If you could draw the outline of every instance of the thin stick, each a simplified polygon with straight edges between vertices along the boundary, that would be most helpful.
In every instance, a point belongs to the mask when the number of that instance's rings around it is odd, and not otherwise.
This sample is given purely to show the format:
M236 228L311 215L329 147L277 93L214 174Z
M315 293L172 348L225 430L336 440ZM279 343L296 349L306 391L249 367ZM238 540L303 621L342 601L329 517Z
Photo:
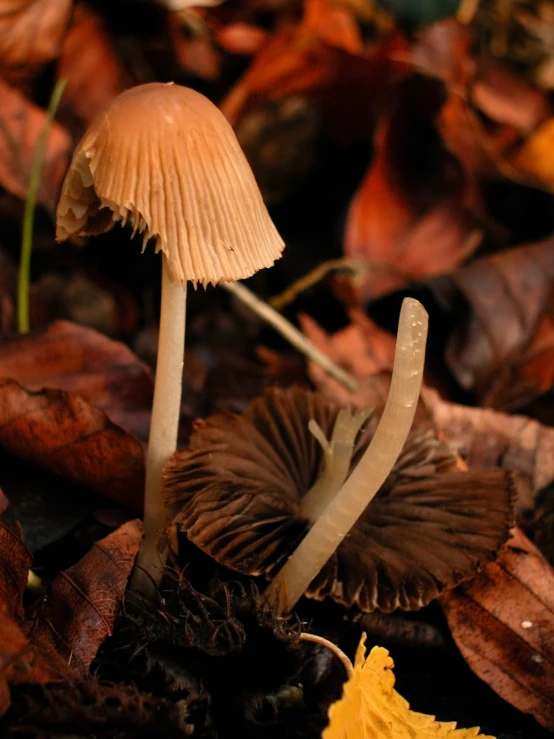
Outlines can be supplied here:
M329 640L323 637L305 632L300 633L300 639L306 641L318 644L327 648L334 653L337 658L341 661L347 673L348 678L352 677L354 670L351 660L348 657L339 647Z
M354 392L357 388L358 384L354 377L340 367L321 351L285 318L268 304L253 293L240 282L220 283L222 287L239 299L261 318L275 329L293 346L325 371L349 390Z
M269 606L280 612L290 611L328 560L378 491L393 467L404 445L412 424L420 391L423 373L428 317L426 312L418 301L408 298L403 303L400 316L391 386L383 414L371 442L359 463L338 493L328 505L264 593L264 598Z
M30 173L23 218L20 262L18 279L17 312L18 329L20 333L28 333L30 329L29 306L30 270L33 236L35 209L42 165L46 149L50 129L64 90L67 83L67 79L59 79L52 92L44 124L38 139Z
M150 432L147 456L144 509L144 535L134 571L131 588L152 599L163 576L163 570L167 556L167 550L160 551L160 539L167 525L167 515L162 493L162 468L176 449L180 413L185 336L186 310L186 285L170 283L165 254L162 258L162 286L160 324L156 373Z

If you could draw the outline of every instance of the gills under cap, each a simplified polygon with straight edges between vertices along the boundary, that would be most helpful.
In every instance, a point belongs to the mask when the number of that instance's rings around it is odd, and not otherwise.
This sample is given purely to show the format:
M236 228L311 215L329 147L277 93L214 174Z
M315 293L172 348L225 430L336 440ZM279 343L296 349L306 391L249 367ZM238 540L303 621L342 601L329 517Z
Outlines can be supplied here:
M188 88L173 84L152 83L132 88L121 94L87 131L77 148L63 185L57 212L57 240L64 240L73 236L103 233L118 221L131 224L135 232L144 233L143 248L150 237L156 238L156 250L166 254L170 279L174 282L190 281L204 285L247 278L262 268L271 266L281 255L284 245L268 213L250 167L230 125L218 108L202 95Z

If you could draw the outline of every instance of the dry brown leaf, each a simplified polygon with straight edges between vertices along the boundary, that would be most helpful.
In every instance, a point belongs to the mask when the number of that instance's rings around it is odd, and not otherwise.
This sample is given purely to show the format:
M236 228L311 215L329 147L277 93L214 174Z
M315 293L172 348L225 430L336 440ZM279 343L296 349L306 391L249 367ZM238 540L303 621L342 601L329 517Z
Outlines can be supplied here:
M364 633L356 654L353 676L344 685L342 698L329 708L329 724L322 734L322 739L367 739L386 738L411 739L471 739L477 736L487 739L495 738L480 734L478 728L465 729L457 729L455 722L439 722L432 716L410 710L408 702L394 689L395 679L393 671L394 663L387 650L381 647L374 647L367 657L365 645L366 636Z
M18 91L0 79L0 185L13 194L21 198L26 196L29 177L38 139L46 120L46 113L27 99ZM50 128L38 191L37 200L53 212L56 206L58 192L68 164L69 154L72 147L70 136L60 124L54 122Z
M550 118L541 125L525 142L513 158L512 163L516 168L533 179L537 183L550 190L554 190L554 118Z
M554 357L554 336L541 321L543 314L551 312L554 278L554 238L535 244L523 246L477 260L454 274L451 278L469 304L469 310L457 326L448 343L446 354L447 362L461 385L476 392L483 404L513 410L549 389L552 376L548 371ZM548 332L548 341L545 346L545 328Z
M444 401L433 389L424 388L422 392L423 401L441 437L474 469L491 469L501 466L516 472L529 480L533 495L554 483L554 429L524 416L510 415L487 409L473 408Z
M48 390L32 393L13 380L0 380L0 445L23 460L37 464L63 477L109 497L124 505L138 509L142 506L144 478L144 456L141 443L110 421L104 412L92 406L77 395L57 390Z
M107 107L118 94L132 83L115 51L114 46L102 17L80 2L75 9L70 29L64 36L58 73L59 77L67 79L67 83L61 103L62 109L77 117L83 129L103 110Z
M36 391L46 387L77 394L92 405L106 412L110 419L141 441L147 441L153 390L152 371L124 344L110 339L97 331L65 321L57 321L43 331L5 341L1 344L0 361L0 377L16 379L30 391Z
M142 523L136 520L128 522L102 540L95 543L90 551L75 565L57 576L53 583L45 605L40 611L37 621L32 630L33 643L41 649L53 650L64 658L73 671L82 677L88 675L88 669L103 641L111 634L114 621L121 604L142 537Z
M554 730L554 571L539 552L517 528L497 561L487 565L482 575L440 599L455 641L472 670L503 698L521 711L532 714L539 723L550 730Z
M267 40L269 35L266 30L257 26L241 22L235 22L227 25L217 31L216 35L216 39L219 45L227 52L234 54L249 56L258 52Z
M58 56L63 35L72 10L73 0L0 0L0 69L12 71L17 70L26 73Z
M449 449L430 433L416 429L411 432L400 457L379 492L307 590L307 596L321 600L328 597L348 607L354 606L363 611L415 610L429 603L439 592L474 574L483 562L492 557L506 539L512 519L513 490L511 477L503 471L452 473L456 459ZM314 418L329 439L339 408L316 394L297 388L285 390L274 388L255 400L243 415L219 414L199 423L189 442L189 449L176 453L166 467L165 492L176 522L189 539L222 564L248 574L272 576L304 535L309 525L301 510L301 501L320 474L323 453L307 426ZM374 434L379 416L373 413L357 439L352 462L353 468Z
M413 76L396 87L393 104L379 123L375 139L375 154L369 169L350 206L345 229L344 250L348 258L367 261L369 268L367 274L356 283L360 301L374 299L422 277L451 271L477 248L481 234L473 227L468 208L472 195L466 176L458 162L443 145L434 126L434 117L445 102L442 82L422 76Z
M67 676L68 672L63 660L52 650L43 650L32 644L24 632L24 614L22 601L32 557L23 542L21 528L17 525L12 530L0 522L0 716L4 714L10 703L9 686L28 682L45 683Z

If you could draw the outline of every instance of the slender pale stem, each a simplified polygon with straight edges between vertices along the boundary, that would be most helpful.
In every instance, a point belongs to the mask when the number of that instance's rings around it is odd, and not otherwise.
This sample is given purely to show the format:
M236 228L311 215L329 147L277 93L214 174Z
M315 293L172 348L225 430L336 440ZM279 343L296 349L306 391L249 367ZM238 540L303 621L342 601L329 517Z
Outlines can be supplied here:
M180 413L185 336L186 304L186 284L172 284L169 278L166 257L162 257L162 290L157 362L150 432L147 456L144 509L144 536L139 553L131 585L132 589L152 598L162 578L167 555L167 550L160 550L160 538L167 526L166 511L162 493L162 468L176 449Z
M267 604L282 612L290 611L328 560L378 491L393 467L404 445L413 421L422 382L428 319L427 313L418 301L409 298L404 300L400 316L393 372L389 394L380 422L371 442L359 463L338 493L328 505L272 582L264 595Z
M339 647L329 640L318 635L302 632L299 639L309 642L315 643L328 649L333 652L343 665L347 673L347 677L350 679L352 677L354 670L352 662L349 658Z
M320 367L350 391L356 391L358 384L354 377L341 368L316 346L283 316L268 304L257 296L240 282L220 283L222 287L246 304L250 309L282 335L289 343Z

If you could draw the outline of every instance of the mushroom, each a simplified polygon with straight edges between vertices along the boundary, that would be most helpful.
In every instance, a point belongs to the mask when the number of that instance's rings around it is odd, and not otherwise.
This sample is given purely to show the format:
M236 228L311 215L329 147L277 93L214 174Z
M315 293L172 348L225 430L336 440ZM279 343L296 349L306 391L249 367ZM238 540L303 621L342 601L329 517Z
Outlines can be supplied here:
M332 441L339 423L344 425L345 411L319 393L295 387L287 389L271 388L242 414L220 413L196 423L188 448L174 454L164 471L164 492L177 527L188 539L222 565L245 574L273 579L321 514L316 507L302 505L325 475L327 454L308 426ZM363 612L419 609L475 572L496 554L509 535L515 487L511 475L503 470L457 472L457 459L449 447L437 438L432 428L419 424L410 432L398 458L378 492L316 577L310 582L304 594L319 601L328 598ZM380 413L373 410L355 435L346 476L357 467L378 427ZM352 426L346 423L346 437L352 434ZM340 460L345 449L337 449Z
M165 553L160 550L160 534L167 521L161 493L162 466L176 449L180 405L185 326L186 282L205 285L247 278L280 257L284 244L269 216L252 173L232 129L220 111L200 93L171 83L151 83L132 88L122 93L90 127L77 147L64 181L57 210L57 240L105 232L116 222L131 223L134 233L143 233L143 251L149 238L155 239L155 249L162 252L162 291L158 354L150 434L147 454L144 514L145 532L132 587L151 594L162 578Z

